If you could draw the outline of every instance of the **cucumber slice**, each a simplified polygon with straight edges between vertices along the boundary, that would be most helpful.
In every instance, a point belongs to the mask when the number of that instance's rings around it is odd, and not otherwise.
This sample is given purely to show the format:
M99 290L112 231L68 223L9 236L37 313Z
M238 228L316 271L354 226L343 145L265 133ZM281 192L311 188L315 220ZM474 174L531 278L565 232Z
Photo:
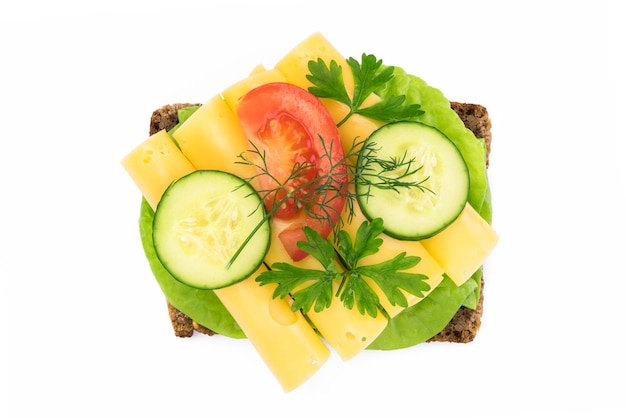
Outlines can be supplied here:
M270 241L270 227L265 215L263 203L254 189L241 178L226 172L213 170L200 170L187 175L174 182L164 193L155 211L152 236L157 257L175 279L192 287L203 289L217 289L233 284L246 278L259 268L268 250ZM228 266L230 260L251 233L252 237L232 264Z
M382 218L386 233L394 238L408 240L420 240L436 234L454 221L464 209L469 193L469 172L463 157L452 141L437 129L418 122L395 122L383 126L370 135L364 144L357 162L358 174L356 184L357 199L363 212L368 219ZM419 188L402 186L389 187L390 179L397 182L419 184Z

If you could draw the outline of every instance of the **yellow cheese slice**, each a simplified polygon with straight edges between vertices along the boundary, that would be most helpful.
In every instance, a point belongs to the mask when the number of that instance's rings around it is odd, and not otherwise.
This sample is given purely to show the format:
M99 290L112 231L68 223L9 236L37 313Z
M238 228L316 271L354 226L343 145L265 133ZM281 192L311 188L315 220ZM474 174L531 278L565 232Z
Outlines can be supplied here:
M471 205L467 204L464 210L454 222L441 232L430 238L420 241L424 247L443 267L448 275L457 285L461 285L475 273L483 264L495 247L498 241L498 236L494 229L481 217Z
M266 67L262 64L259 64L253 68L250 72L249 75L252 76L257 74L263 72L267 71Z
M222 93L222 95L226 103L230 108L236 114L237 105L243 96L256 87L273 82L285 82L286 80L282 73L277 70L265 70L261 67L257 67L252 72L250 76L236 83L225 89Z
M352 114L348 120L338 127L344 151L352 155L348 162L352 164L356 164L359 148L354 145L361 143L370 136L370 134L384 124L365 117L358 114ZM348 106L330 99L321 99L321 101L329 112L336 124L342 120L348 112Z
M361 314L356 307L347 310L338 296L334 296L330 307L319 312L310 311L306 314L327 342L339 355L345 361L353 358L367 348L380 334L388 324L388 320L381 312L374 318L367 314ZM335 282L333 286L333 294L336 294L339 284Z
M285 55L274 67L282 73L288 82L307 89L313 84L305 77L309 73L308 64L310 60L322 59L328 67L333 60L341 66L344 83L347 92L351 96L354 89L354 78L345 58L321 33L317 32L305 39ZM358 115L353 115L339 127L343 146L346 151L351 148L354 140L363 141L372 132L383 124ZM335 100L322 98L320 100L328 110L336 124L340 123L349 112L348 106ZM381 100L377 95L371 94L364 102L362 107L367 107Z
M329 66L332 60L342 67L343 78L348 91L352 93L354 84L352 74L342 54L320 33L316 32L305 39L290 51L281 59L276 64L274 68L281 72L285 77L287 82L298 86L305 89L313 85L305 76L309 73L308 64L310 60L316 60L320 58Z
M238 284L215 290L215 293L236 321L284 390L288 392L296 388L306 381L318 371L330 356L330 350L314 331L300 312L292 312L288 300L272 297L276 285L259 286L254 279L266 268L262 266L255 274Z
M337 297L330 309L325 310L319 313L312 312L307 315L331 347L345 360L353 357L367 347L382 331L388 322L382 314L375 319L363 316L356 309L352 310L345 309ZM230 102L230 106L236 106L236 102L251 89L265 82L280 81L286 80L283 74L275 70L265 70L261 67L256 67L249 77L230 87L223 92L226 103ZM265 260L268 265L278 261L293 263L277 236L287 224L283 223L279 220L272 220L272 242ZM211 123L216 114L207 110L202 115L192 122L193 126L187 126L191 118L177 130L175 138L179 140L181 129L183 134L195 138L206 136L202 131L206 125ZM319 263L312 256L295 264L305 268L320 268ZM246 150L245 145L238 139L232 143L233 149L232 153L238 154ZM211 165L215 158L224 158L213 151L211 160L206 163ZM237 165L234 170L241 170L241 165ZM213 141L207 137L207 142ZM247 173L249 178L251 173Z
M408 307L412 306L419 302L440 284L443 279L444 270L441 266L424 247L419 241L406 241L393 238L383 233L379 237L383 242L377 253L365 257L360 260L361 265L375 264L392 259L400 253L405 252L407 256L416 256L421 258L420 262L411 269L403 270L404 272L422 274L428 277L426 281L430 287L429 291L425 292L423 296L418 296L403 291L407 299ZM350 223L347 222L347 214L344 212L344 224L343 229L352 237L353 243L357 232L360 225L367 220L357 205L355 205ZM392 319L394 317L405 309L397 305L392 305L382 291L374 281L366 277L365 279L375 291L379 297L381 304Z
M123 158L121 164L138 187L152 208L155 209L164 192L173 181L196 170L190 162L175 145L165 130L161 130L148 138Z
M352 358L364 350L384 329L388 322L382 313L373 318L367 315L362 315L356 308L350 309L345 308L339 297L334 296L330 307L320 312L309 311L307 315L316 328L328 343L340 356L344 361ZM278 237L279 233L289 224L277 219L271 219L271 242L269 250L264 261L270 266L276 262L287 262L301 268L324 270L322 266L315 258L310 255L297 262L293 261L284 248Z
M272 298L273 286L260 286L253 279L263 270L261 269L247 279L215 292L235 319L286 392L291 390L305 381L322 366L331 353L328 348L300 313L293 314L288 300ZM144 195L150 196L151 203L155 208L163 192L174 180L195 169L172 142L166 132L163 131L151 137L125 158L122 163L127 169ZM204 169L213 169L210 159Z
M254 168L248 165L237 164L240 154L248 149L247 142L237 118L235 114L220 95L216 95L197 110L174 132L173 137L179 145L183 153L197 169L202 170L211 169L229 172L245 179L254 176Z

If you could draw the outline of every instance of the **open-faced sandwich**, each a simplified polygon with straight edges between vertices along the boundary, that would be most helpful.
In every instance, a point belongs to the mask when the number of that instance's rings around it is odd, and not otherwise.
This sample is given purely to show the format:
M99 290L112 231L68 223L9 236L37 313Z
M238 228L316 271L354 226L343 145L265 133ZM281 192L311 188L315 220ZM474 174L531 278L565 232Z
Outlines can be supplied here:
M397 67L388 66L371 54L346 59L318 32L301 42L272 68L256 67L247 78L221 91L203 104L169 104L152 113L149 136L122 160L122 165L142 192L140 231L146 257L165 296L176 336L191 336L195 331L249 339L286 392L298 387L323 366L333 350L346 361L366 349L395 350L430 341L472 342L480 325L483 303L482 266L499 239L491 226L491 205L487 171L492 125L484 106L448 101L441 92Z

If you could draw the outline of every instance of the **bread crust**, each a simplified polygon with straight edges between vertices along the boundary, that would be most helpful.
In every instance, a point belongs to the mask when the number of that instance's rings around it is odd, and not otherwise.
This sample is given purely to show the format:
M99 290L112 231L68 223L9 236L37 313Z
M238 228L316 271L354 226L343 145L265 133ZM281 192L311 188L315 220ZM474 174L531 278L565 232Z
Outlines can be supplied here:
M481 283L480 296L475 310L462 306L443 330L426 342L442 342L465 343L473 341L481 325L481 318L483 313L484 293L484 277L481 277ZM491 131L492 125L486 108L482 105L458 102L450 102L451 108L457 113L467 129L473 132L476 137L484 139L486 152L486 163L488 168L492 137ZM214 336L215 332L197 323L183 313L178 310L167 301L167 308L175 335L182 338L191 337L196 332ZM166 105L154 111L150 120L150 136L163 129L168 130L174 127L178 122L178 110L186 107L200 105L188 103L180 103Z
M444 342L467 343L473 341L476 336L481 325L481 319L483 314L484 294L484 276L481 277L481 285L479 299L475 310L463 306L457 312L445 328L437 334L427 341L429 342ZM486 152L486 166L489 167L489 156L491 148L492 135L491 130L492 124L486 108L483 105L457 102L450 102L451 107L460 117L467 129L473 132L476 137L484 139Z
M464 124L477 138L481 138L485 141L486 155L486 166L489 167L489 157L491 149L492 133L492 123L486 108L482 105L457 102L451 102L450 104L452 109L457 113Z

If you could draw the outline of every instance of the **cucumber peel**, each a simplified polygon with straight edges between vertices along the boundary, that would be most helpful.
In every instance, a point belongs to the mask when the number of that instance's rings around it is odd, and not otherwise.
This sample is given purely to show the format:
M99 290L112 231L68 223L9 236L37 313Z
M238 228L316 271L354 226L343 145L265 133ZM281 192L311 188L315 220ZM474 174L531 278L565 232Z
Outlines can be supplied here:
M386 235L403 240L421 240L435 235L453 222L465 208L469 191L469 176L467 167L463 158L456 146L440 131L421 122L404 122L390 123L379 128L365 141L357 163L357 169L363 179L357 182L356 193L361 209L368 219L383 218ZM388 178L410 184L406 187L389 187Z
M171 275L181 282L198 289L216 289L228 286L248 278L262 264L270 242L270 228L260 197L248 183L233 174L214 170L199 170L187 175L172 183L164 193L155 210L152 232L156 255ZM245 243L243 250L235 260L231 262L232 258Z

